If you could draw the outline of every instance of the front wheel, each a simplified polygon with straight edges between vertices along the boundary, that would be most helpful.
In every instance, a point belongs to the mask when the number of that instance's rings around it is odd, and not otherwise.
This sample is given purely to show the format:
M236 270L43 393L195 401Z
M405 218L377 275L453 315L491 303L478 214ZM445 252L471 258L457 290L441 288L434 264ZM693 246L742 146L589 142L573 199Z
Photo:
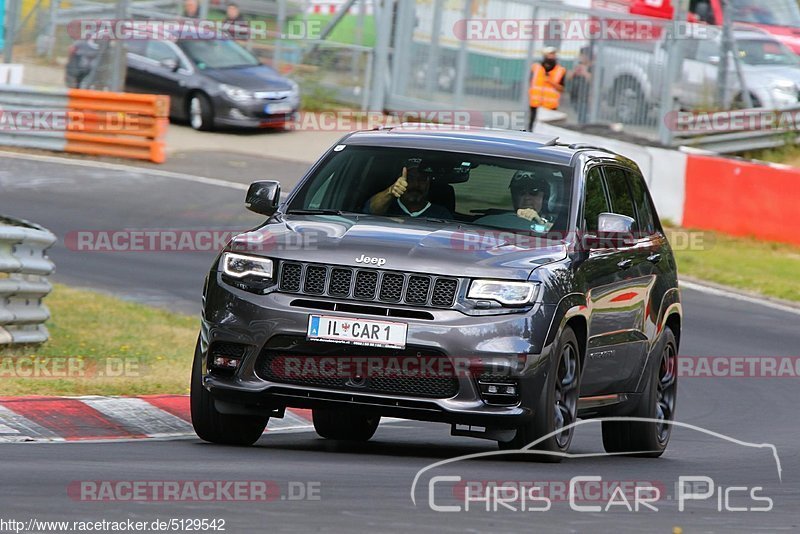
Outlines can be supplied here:
M602 426L602 433L604 448L608 453L627 453L634 456L653 458L660 457L666 448L670 438L674 418L677 389L677 341L671 329L667 328L665 332L666 342L656 365L652 365L649 375L647 385L632 415L634 417L651 419L649 422L629 421L603 421Z
M319 436L327 439L365 442L372 438L378 427L380 420L380 416L370 416L360 413L324 408L316 408L312 410L314 428Z
M533 447L549 454L536 454L531 456L535 461L553 463L560 462L568 451L574 434L574 427L570 426L577 421L577 410L580 386L581 366L579 344L573 330L567 326L560 336L544 388L534 412L534 417L531 423L517 429L516 437L508 442L497 442L501 450L515 450L520 449L545 436L553 434Z
M192 373L190 403L192 424L197 435L203 440L213 443L230 445L247 446L254 444L262 435L269 420L268 416L233 415L221 413L217 410L211 395L202 384L202 362L203 354L200 348L200 340L198 339L195 354Z

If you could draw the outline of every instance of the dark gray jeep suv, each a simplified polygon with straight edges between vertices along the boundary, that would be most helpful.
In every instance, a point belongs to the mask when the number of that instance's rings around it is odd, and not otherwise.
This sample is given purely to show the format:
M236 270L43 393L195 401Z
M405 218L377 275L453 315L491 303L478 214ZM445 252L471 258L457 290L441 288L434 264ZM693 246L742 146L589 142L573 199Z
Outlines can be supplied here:
M404 126L349 134L332 147L283 201L278 182L255 182L247 194L247 208L268 217L264 224L233 239L216 259L204 288L202 327L195 354L191 392L192 419L198 436L210 442L249 445L259 439L270 417L283 417L285 408L311 408L317 434L329 439L369 440L384 416L450 423L453 434L496 440L502 449L517 449L533 442L541 461L559 461L569 447L577 418L619 416L637 419L602 421L603 443L606 451L660 457L669 439L676 401L676 364L682 317L675 261L637 164L602 148L564 144L525 132Z

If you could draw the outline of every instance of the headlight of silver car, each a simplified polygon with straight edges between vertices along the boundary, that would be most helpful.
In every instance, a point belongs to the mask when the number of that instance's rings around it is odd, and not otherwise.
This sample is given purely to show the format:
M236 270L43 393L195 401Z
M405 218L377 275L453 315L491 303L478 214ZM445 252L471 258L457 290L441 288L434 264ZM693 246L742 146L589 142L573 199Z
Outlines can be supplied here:
M494 300L504 305L513 306L519 306L532 303L537 295L539 284L531 282L518 282L491 280L474 280L471 285L467 296L471 299L482 300Z
M273 275L273 261L270 259L227 252L223 254L222 263L223 272L228 276L239 279L249 276L256 277L262 279L272 279Z
M225 84L220 84L220 89L224 92L226 96L232 100L239 102L246 102L255 98L253 92L246 90L242 88Z

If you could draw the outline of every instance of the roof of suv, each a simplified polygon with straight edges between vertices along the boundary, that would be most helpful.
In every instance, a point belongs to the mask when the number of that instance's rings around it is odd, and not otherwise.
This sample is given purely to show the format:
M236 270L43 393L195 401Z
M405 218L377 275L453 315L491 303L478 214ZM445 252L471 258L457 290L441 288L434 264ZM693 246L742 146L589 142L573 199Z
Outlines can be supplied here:
M341 141L350 145L367 146L388 146L426 150L437 150L453 152L459 152L524 159L532 159L555 164L570 165L578 152L589 150L604 152L613 156L612 152L602 148L581 144L568 145L558 142L558 138L520 131L427 124L404 124L400 126L354 132Z

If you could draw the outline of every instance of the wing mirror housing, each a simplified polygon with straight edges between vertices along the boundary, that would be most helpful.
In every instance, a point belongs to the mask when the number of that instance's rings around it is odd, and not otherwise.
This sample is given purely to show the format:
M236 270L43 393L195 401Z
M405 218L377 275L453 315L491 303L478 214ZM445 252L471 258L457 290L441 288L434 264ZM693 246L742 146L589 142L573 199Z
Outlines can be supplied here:
M276 181L256 181L251 184L246 195L245 205L247 209L256 213L270 217L277 211L280 201L280 183Z

